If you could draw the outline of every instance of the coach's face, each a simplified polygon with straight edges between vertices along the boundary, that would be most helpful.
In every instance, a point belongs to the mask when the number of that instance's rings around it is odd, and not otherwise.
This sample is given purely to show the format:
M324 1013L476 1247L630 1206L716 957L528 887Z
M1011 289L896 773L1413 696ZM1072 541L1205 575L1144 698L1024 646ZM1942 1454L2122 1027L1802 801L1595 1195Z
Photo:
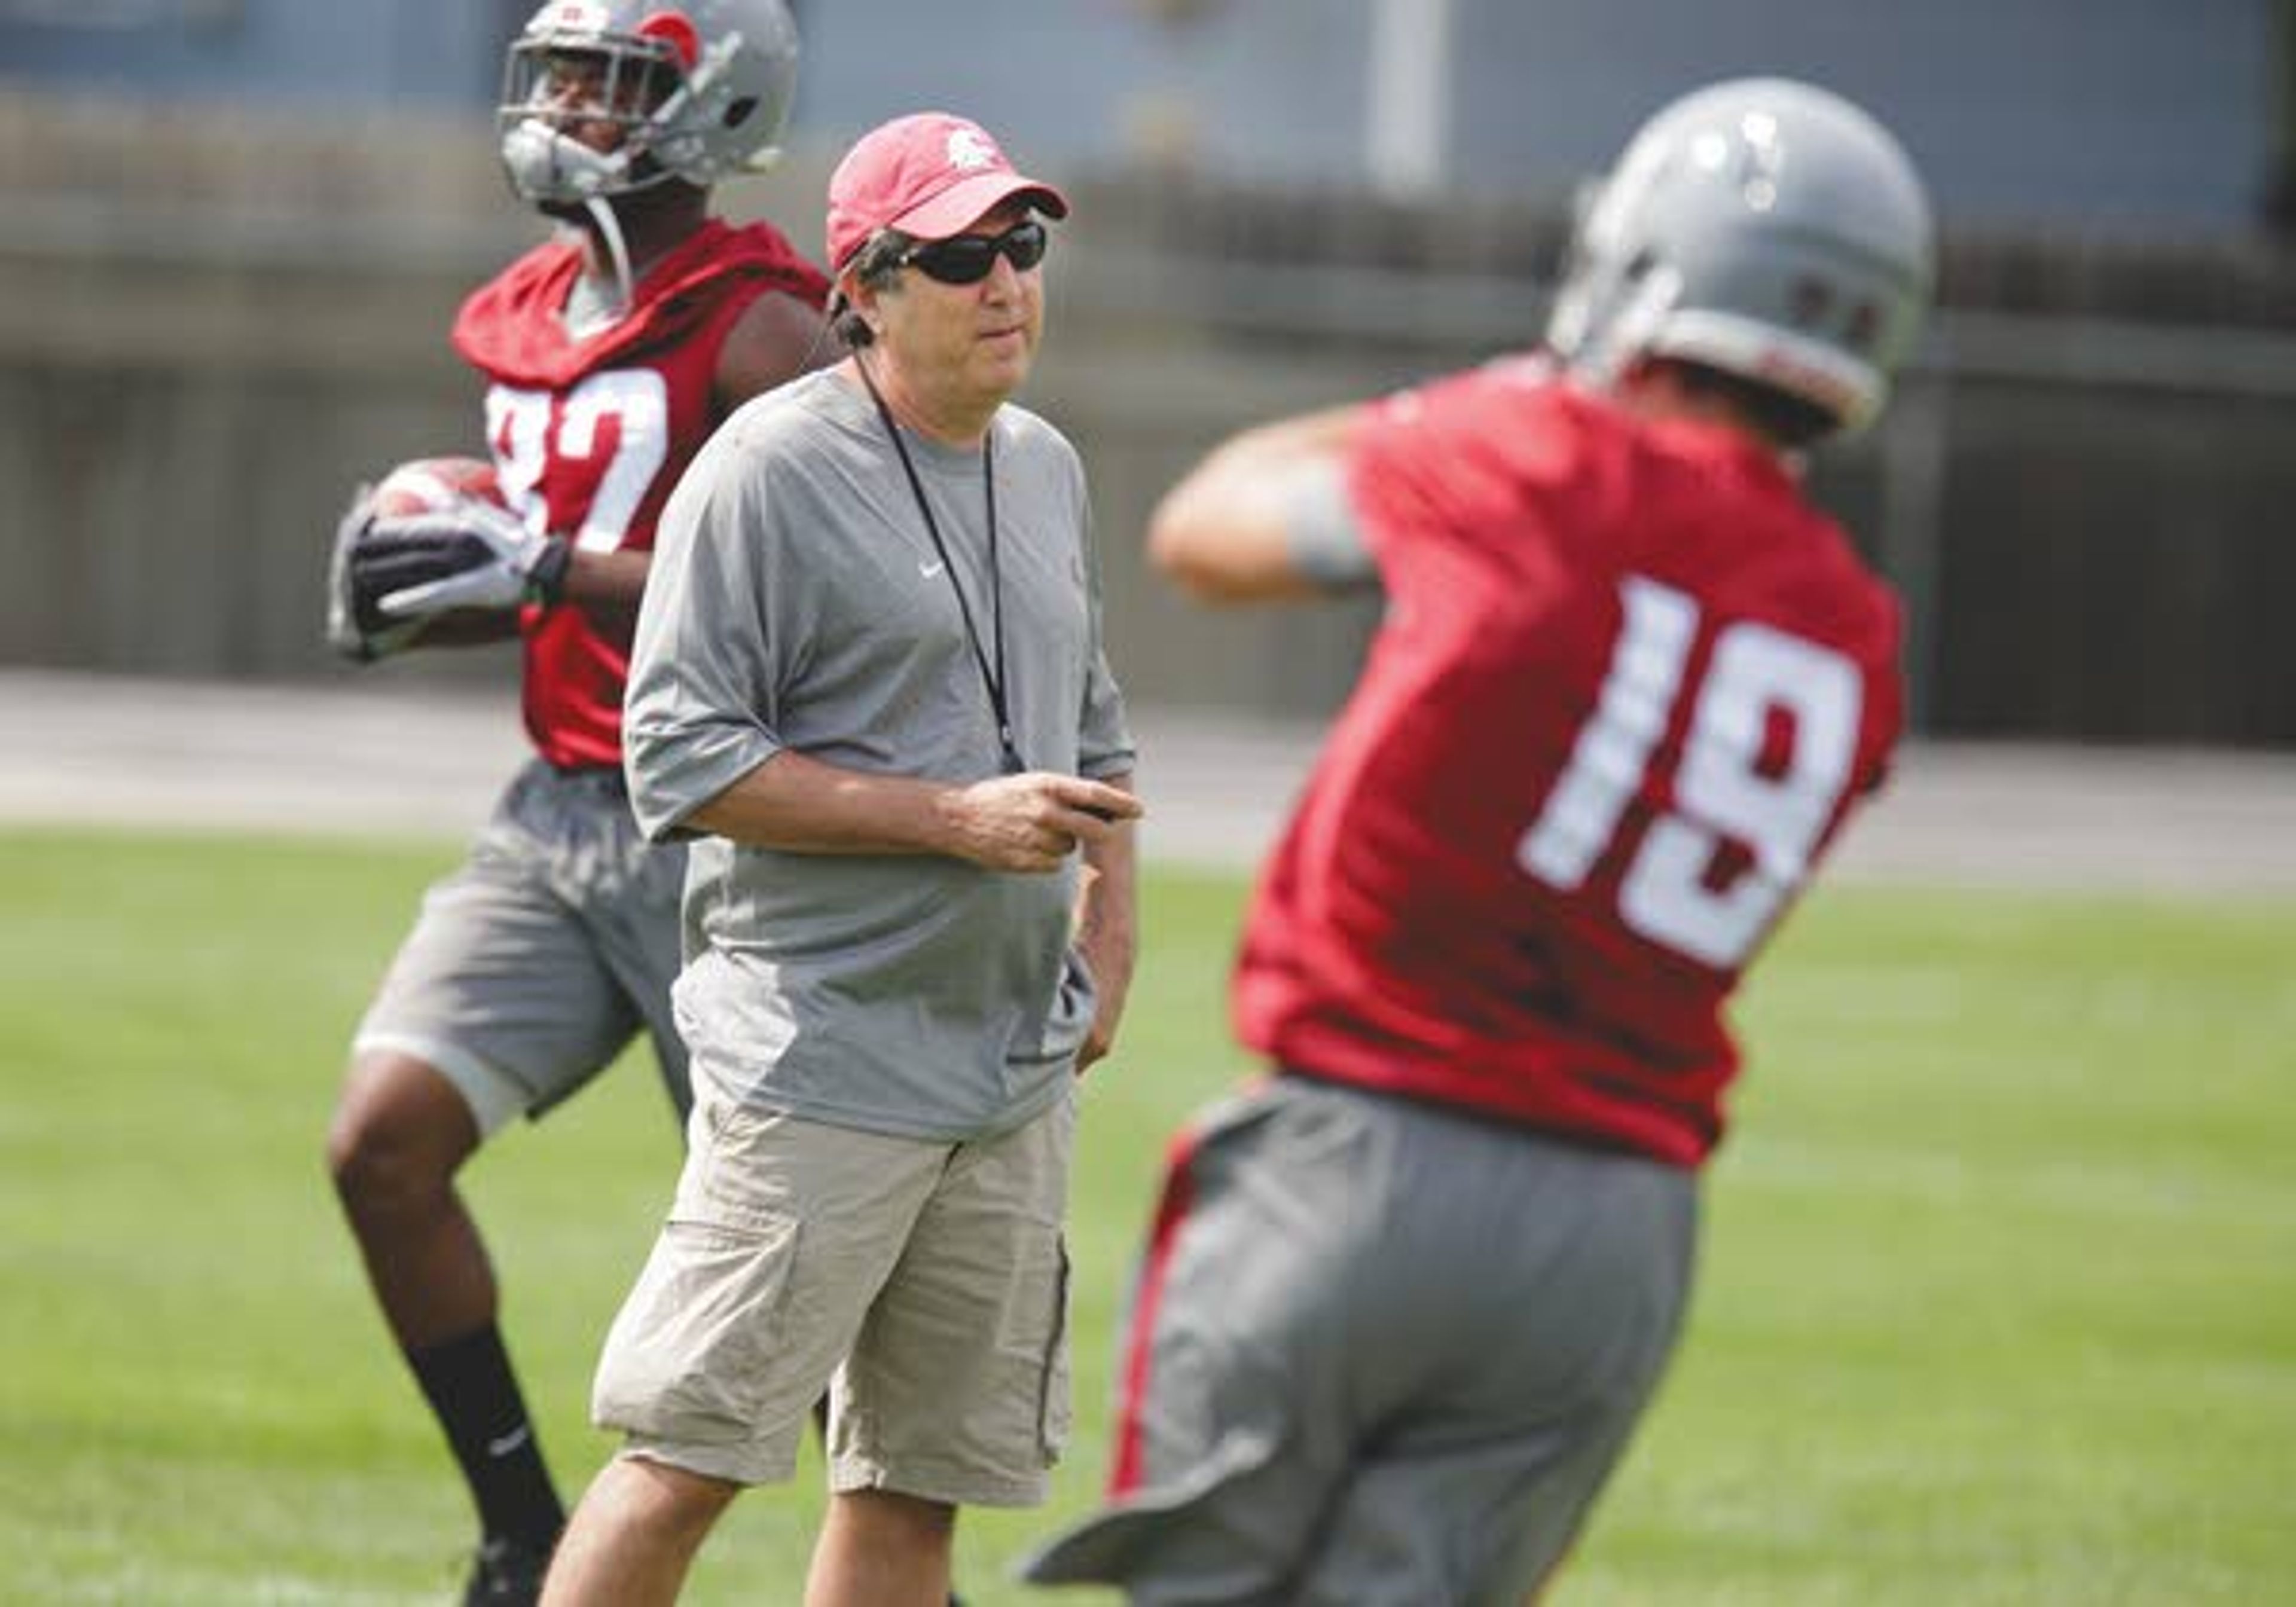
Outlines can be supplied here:
M1012 235L1024 225L1040 231L1024 203L1009 201L980 218L954 242L955 255L937 258L933 245L922 246L896 283L877 298L879 336L886 353L914 390L967 411L999 404L1021 386L1031 368L1043 328L1043 273L1040 244L1031 250L1029 234ZM964 269L967 252L978 262L986 254L988 270L973 283L952 282L945 275ZM1015 255L1031 263L1026 269L1015 266ZM988 250L989 241L999 241L1004 249Z

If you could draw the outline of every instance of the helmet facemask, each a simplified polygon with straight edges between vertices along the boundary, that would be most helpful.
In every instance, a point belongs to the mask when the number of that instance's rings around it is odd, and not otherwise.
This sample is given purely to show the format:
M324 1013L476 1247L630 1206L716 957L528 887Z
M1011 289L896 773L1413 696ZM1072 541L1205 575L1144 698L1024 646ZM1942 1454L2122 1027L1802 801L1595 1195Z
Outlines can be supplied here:
M685 0L682 7L660 7L655 0L547 0L509 48L497 119L503 160L514 192L529 202L563 215L590 203L652 188L676 178L699 189L769 163L794 92L798 39L784 0ZM592 131L611 129L611 143Z
M578 36L566 39L530 33L513 43L507 57L503 100L498 113L504 159L512 186L524 200L548 208L564 208L652 187L674 176L652 153L663 119L687 93L685 67L671 40L607 36ZM611 130L611 141L597 140L594 130Z

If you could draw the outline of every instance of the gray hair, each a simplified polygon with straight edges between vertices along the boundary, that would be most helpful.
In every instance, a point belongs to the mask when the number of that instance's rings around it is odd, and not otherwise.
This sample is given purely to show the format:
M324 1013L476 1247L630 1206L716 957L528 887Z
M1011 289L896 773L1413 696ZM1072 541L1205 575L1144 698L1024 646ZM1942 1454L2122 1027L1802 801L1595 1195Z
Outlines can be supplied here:
M852 258L851 266L861 283L873 290L884 290L895 281L907 253L918 244L918 238L898 229L882 226L871 234Z
M896 229L882 227L873 232L849 259L848 269L855 274L858 283L873 291L882 291L896 282L906 253L917 243L915 237ZM849 348L857 350L873 343L873 332L840 289L833 294L829 309L831 325Z

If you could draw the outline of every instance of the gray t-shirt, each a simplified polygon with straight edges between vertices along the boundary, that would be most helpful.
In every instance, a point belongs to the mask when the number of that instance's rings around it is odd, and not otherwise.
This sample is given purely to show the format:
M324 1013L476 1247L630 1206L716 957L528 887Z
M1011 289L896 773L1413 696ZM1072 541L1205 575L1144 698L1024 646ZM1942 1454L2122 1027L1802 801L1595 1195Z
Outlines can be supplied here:
M991 595L982 456L904 433L948 553L945 569L873 403L832 371L800 378L742 407L698 455L665 509L636 637L626 701L625 761L638 820L656 840L684 834L685 816L784 747L853 770L970 782L1000 773L996 725L947 570L953 568L992 664L1001 599L1006 698L1021 756L1029 768L1106 778L1134 767L1120 695L1104 660L1084 472L1071 446L1042 419L1008 404L993 425L999 585ZM673 996L697 1084L826 1123L920 1138L961 1138L1005 1130L1040 1114L1061 1093L1094 1012L1093 987L1070 939L1077 862L1054 875L1006 874L939 856L813 854L750 847L702 835L691 847L685 909L686 964Z

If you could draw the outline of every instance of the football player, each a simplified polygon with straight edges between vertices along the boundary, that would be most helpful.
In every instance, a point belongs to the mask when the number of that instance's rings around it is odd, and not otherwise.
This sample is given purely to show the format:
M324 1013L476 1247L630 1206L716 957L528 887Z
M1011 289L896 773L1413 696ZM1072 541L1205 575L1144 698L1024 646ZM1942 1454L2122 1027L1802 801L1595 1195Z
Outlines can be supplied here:
M1723 1131L1722 1095L1740 1066L1724 1004L1857 802L1880 783L1902 723L1898 603L1797 482L1800 449L1874 417L1930 293L1933 232L1922 184L1897 142L1864 112L1816 87L1767 78L1719 84L1665 108L1630 143L1578 229L1543 352L1369 403L1246 432L1217 450L1168 495L1152 522L1152 557L1181 586L1210 601L1257 602L1376 581L1388 602L1382 629L1255 896L1234 979L1234 1020L1275 1074L1198 1123L1175 1149L1129 1321L1107 1509L1032 1560L1036 1581L1115 1583L1137 1603L1514 1603L1546 1585L1619 1458L1674 1347L1692 1276L1699 1168Z
M328 1164L384 1316L457 1460L477 1508L481 1535L464 1597L470 1603L531 1602L564 1514L497 1326L497 1282L455 1177L477 1149L512 1118L537 1116L581 1088L644 1030L682 1120L690 1095L668 992L678 964L682 850L647 845L634 824L621 776L621 702L632 631L663 501L705 437L734 406L812 365L823 331L826 279L768 224L734 226L712 214L711 188L769 155L793 90L798 41L783 0L551 0L509 45L500 151L512 191L563 228L468 298L452 331L455 347L487 381L483 427L504 507L478 499L400 519L356 502L339 537L331 634L353 658L516 635L522 642L522 709L535 756L512 779L463 865L433 888L358 1028L327 1144Z

